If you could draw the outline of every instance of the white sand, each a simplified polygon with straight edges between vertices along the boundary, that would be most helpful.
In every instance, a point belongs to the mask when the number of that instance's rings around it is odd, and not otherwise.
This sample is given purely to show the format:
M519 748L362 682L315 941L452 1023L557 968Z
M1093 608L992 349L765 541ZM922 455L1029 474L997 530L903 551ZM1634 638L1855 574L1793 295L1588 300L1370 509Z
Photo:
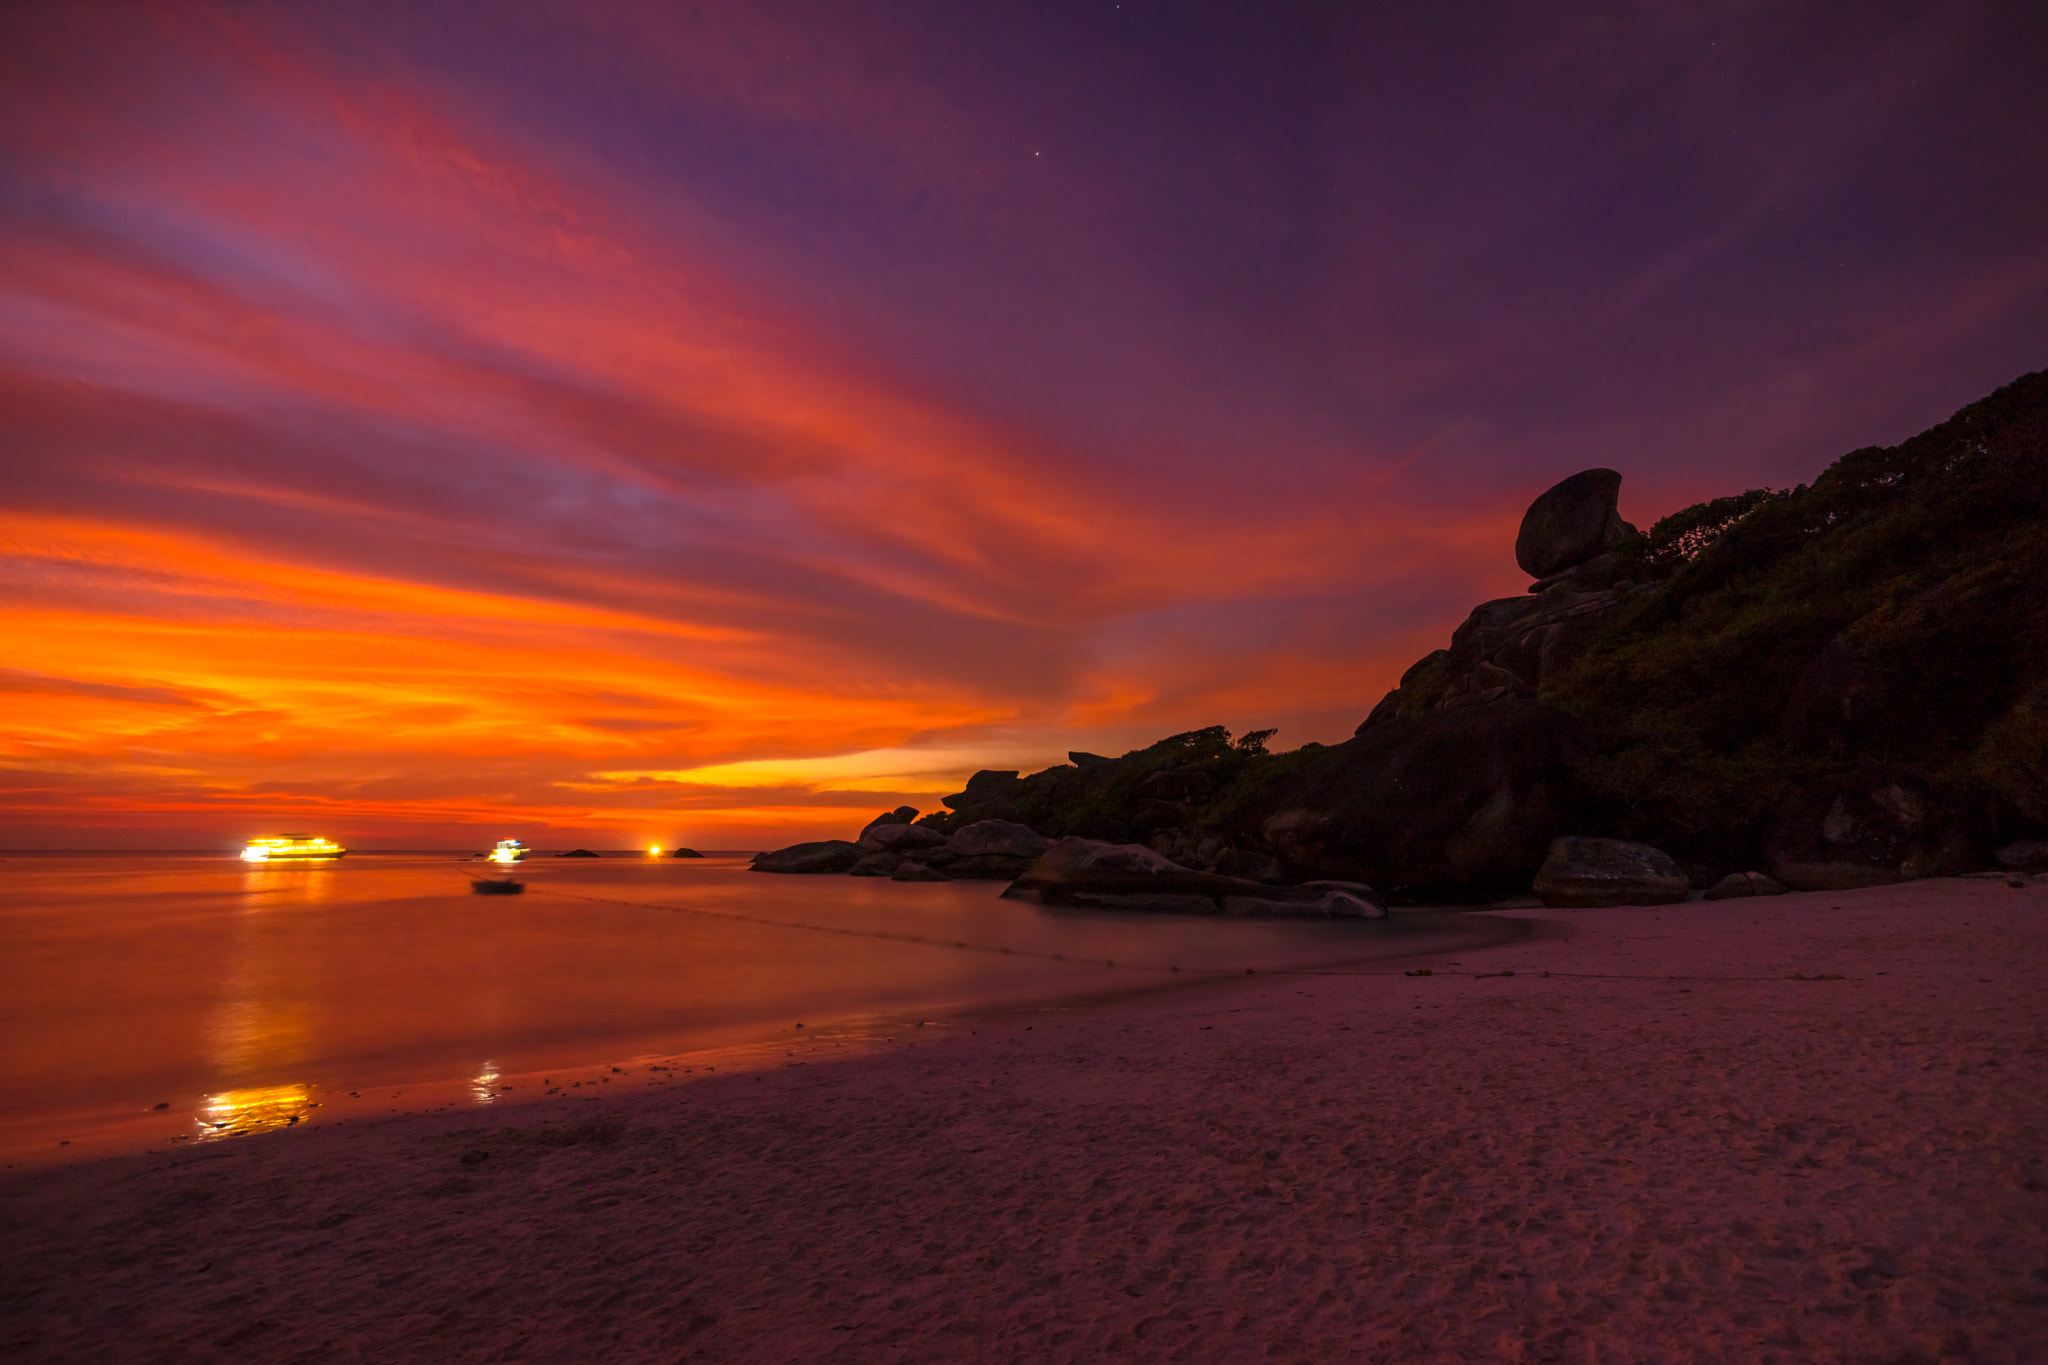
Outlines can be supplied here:
M1517 912L1538 930L1521 944L1420 962L1438 975L1265 977L1175 992L1137 1005L1036 1015L902 1052L550 1106L366 1122L8 1176L0 1184L0 1356L13 1360L853 1361L1092 1360L2048 1361L2048 886L1965 879L1858 892L1642 910Z

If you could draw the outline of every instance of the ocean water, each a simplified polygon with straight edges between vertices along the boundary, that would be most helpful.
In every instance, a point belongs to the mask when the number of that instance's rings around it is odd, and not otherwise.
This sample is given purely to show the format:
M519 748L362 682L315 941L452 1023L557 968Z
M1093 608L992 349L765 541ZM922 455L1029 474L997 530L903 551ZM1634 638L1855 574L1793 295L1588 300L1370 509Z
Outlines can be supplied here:
M1191 988L1218 977L1354 963L1418 951L1459 932L1449 920L1401 917L1370 923L1243 921L1052 910L999 898L1001 882L915 883L749 873L744 856L680 860L621 854L590 860L533 859L518 869L525 895L475 896L470 879L497 871L450 855L357 854L334 862L252 866L229 855L8 854L0 862L0 1160L12 1164L192 1142L398 1111L559 1098L585 1086L667 1085L733 1067L804 1064L846 1051L904 1045L1000 1012L1061 1007L1128 993Z

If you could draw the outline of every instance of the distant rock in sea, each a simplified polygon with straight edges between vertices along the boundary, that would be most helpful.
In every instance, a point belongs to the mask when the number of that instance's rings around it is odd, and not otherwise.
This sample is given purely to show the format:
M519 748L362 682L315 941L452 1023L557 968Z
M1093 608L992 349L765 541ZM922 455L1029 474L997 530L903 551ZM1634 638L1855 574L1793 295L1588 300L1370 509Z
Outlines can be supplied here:
M558 858L595 858L601 856L594 852L583 848L579 848L553 855Z

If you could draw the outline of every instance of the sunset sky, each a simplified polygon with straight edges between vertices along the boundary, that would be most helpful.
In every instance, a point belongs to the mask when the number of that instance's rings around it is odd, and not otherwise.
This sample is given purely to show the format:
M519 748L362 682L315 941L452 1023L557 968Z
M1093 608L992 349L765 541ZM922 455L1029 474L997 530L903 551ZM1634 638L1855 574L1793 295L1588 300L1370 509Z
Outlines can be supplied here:
M808 0L225 4L27 3L0 19L0 847L211 847L301 828L367 847L464 847L515 834L546 846L758 848L851 832L900 801L930 809L977 767L1031 768L1204 725L1280 728L1275 747L1344 739L1399 674L1484 599L1523 590L1511 543L1529 498L1584 466L1624 471L1623 514L1641 525L1704 496L1806 481L1849 448L1897 442L2048 359L2048 18L2037 3L854 3Z

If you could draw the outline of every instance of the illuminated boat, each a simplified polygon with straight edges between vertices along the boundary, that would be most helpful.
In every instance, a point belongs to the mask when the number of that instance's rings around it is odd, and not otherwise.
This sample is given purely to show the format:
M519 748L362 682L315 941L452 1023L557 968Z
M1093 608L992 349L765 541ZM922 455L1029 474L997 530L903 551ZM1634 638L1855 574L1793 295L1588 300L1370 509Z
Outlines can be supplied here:
M239 855L244 860L254 862L336 859L346 855L347 849L323 837L300 834L287 834L278 836L251 840Z
M490 861L502 864L517 863L527 858L532 849L517 838L498 841L493 850L488 856Z

